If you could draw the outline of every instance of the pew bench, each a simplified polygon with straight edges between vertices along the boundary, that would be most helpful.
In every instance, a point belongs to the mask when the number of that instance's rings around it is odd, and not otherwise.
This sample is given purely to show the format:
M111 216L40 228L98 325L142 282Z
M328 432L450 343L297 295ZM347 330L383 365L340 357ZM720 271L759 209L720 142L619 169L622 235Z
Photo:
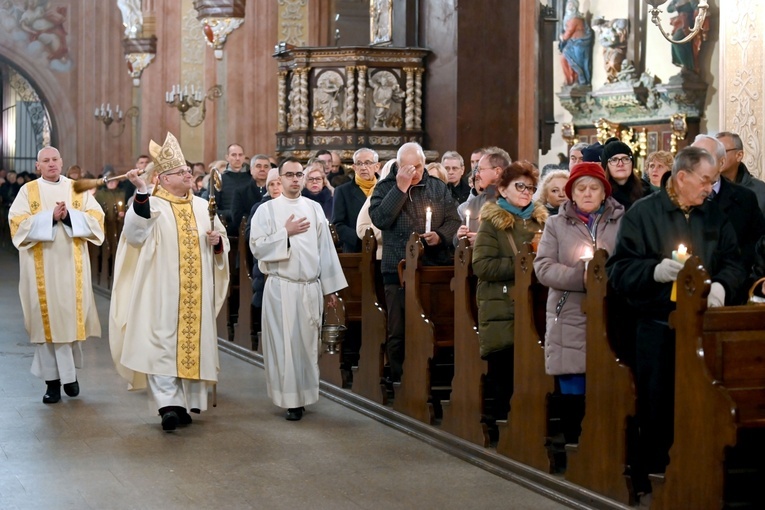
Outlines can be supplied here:
M677 307L670 317L670 325L676 330L674 442L670 450L670 462L664 475L652 475L654 509L694 508L699 509L742 508L763 508L765 504L762 482L765 477L762 460L765 455L765 306L742 306L707 309L707 297L711 283L708 275L697 257L691 257L679 273Z
M440 401L447 398L451 390L451 381L453 374L454 320L454 299L450 286L454 271L454 266L423 266L422 259L424 248L418 234L413 233L407 244L403 279L406 307L405 357L401 382L394 384L394 409L406 415L428 424L434 424L440 413Z

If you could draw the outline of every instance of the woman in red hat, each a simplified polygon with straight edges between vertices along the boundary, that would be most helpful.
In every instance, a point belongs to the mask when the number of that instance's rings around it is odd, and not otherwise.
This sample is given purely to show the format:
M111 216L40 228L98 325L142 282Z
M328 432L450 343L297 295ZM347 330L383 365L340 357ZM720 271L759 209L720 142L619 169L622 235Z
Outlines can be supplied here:
M581 307L585 294L586 267L595 250L603 248L611 252L615 246L617 230L626 209L611 196L612 189L602 167L596 163L585 162L575 165L565 186L566 196L570 199L561 205L559 213L549 218L538 248L534 266L539 282L549 287L547 306L547 326L545 342L545 361L547 374L555 376L557 398L560 404L562 435L551 440L554 451L562 454L564 443L578 443L584 409L586 344L586 319Z

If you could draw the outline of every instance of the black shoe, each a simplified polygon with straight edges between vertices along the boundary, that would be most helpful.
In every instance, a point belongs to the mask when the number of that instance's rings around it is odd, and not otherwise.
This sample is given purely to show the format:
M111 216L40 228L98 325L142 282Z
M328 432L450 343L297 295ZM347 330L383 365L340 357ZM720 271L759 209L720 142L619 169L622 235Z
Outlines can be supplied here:
M291 421L297 421L301 420L304 411L304 407L300 407L298 408L288 408L286 415L286 420Z
M79 395L80 389L78 381L76 381L71 383L67 383L63 385L64 391L68 397L75 397Z
M192 418L186 410L182 408L180 408L178 412L177 412L179 420L178 426L187 426L191 424L193 420L192 419Z
M172 431L176 429L179 423L179 418L178 414L174 411L168 411L163 413L161 422L163 430L167 432Z
M61 398L61 387L60 380L55 380L51 381L46 381L47 388L44 396L43 397L42 402L46 404L51 404L59 402Z

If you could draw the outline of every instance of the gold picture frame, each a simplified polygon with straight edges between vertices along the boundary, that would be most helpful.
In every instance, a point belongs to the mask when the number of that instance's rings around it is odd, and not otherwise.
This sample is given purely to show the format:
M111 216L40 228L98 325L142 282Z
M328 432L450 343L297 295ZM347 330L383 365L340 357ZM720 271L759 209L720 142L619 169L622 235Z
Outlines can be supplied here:
M392 43L392 29L393 19L392 4L393 0L370 0L370 45L376 46L381 45L388 45Z

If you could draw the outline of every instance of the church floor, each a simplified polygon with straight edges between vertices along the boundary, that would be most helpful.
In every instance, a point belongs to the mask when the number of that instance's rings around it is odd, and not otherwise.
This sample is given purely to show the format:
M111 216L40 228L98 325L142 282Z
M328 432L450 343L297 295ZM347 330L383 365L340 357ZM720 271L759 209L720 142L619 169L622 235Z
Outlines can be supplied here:
M471 465L325 398L311 406L301 422L288 422L267 397L263 369L222 353L217 407L194 417L194 424L171 433L161 432L159 417L148 406L145 392L130 393L113 368L107 337L108 300L96 296L104 337L84 344L85 368L79 372L81 395L52 405L41 404L45 384L29 373L33 350L26 335L18 293L18 259L14 250L0 249L0 479L0 509L15 509L302 509L452 509L465 508L553 510L566 507L513 483Z

